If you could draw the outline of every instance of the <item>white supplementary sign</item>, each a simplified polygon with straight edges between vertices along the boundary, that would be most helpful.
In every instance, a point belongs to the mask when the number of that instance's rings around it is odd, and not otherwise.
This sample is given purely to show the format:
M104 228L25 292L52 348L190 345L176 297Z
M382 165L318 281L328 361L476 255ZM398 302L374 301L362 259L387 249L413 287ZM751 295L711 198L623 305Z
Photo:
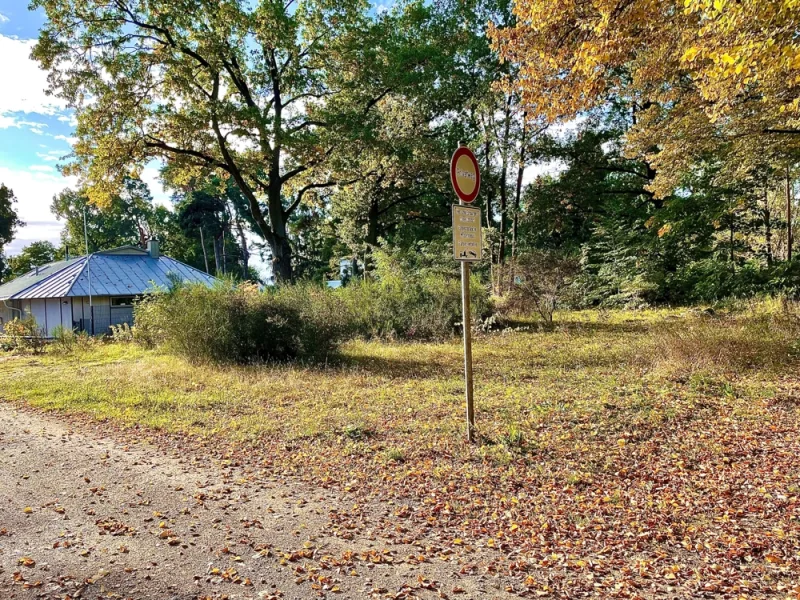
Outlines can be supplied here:
M466 206L452 205L452 212L453 243L454 259L462 261L480 261L482 256L481 209Z

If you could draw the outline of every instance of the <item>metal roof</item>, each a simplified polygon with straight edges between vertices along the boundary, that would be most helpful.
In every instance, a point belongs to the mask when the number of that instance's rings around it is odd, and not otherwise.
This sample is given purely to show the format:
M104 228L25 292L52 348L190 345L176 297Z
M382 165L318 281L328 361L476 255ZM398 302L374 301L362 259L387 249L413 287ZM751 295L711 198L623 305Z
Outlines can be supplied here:
M65 269L78 263L82 264L83 257L50 263L39 267L24 274L0 286L0 300L9 298L49 278Z
M94 295L99 296L131 296L151 291L156 287L169 287L172 283L172 277L184 282L203 283L210 286L217 280L213 277L167 256L151 257L148 252L137 248L123 247L70 260L53 263L40 267L37 274L33 271L0 286L0 300L16 299L57 298Z

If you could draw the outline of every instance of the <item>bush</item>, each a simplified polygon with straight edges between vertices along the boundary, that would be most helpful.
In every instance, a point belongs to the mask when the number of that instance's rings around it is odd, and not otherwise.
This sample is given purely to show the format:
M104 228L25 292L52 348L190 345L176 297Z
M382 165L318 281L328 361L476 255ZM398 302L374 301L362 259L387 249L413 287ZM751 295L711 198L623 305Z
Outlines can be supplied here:
M57 352L66 353L70 353L76 350L83 350L89 347L93 343L95 338L92 338L88 333L84 331L77 333L72 329L68 329L60 325L54 328L53 333L53 342L51 347Z
M122 323L118 325L110 325L111 338L114 342L121 343L129 343L134 341L134 333L133 328L130 327L128 323Z
M579 270L578 259L552 252L538 251L531 251L520 256L510 265L515 278L512 288L506 300L505 306L511 313L528 314L535 311L548 323L552 323L554 312L559 305L564 303L571 285Z
M461 328L461 288L460 279L450 274L431 270L423 270L413 273L403 268L400 261L385 252L375 252L376 266L373 280L353 282L348 286L335 290L348 320L348 329L352 335L367 338L428 340L443 339L453 335ZM491 314L491 309L487 287L481 283L479 277L473 275L470 284L472 323Z
M311 293L311 287L262 292L253 284L244 283L235 287L229 282L210 288L200 284L174 286L171 290L148 297L135 306L134 339L145 345L162 344L170 350L195 361L230 362L245 363L257 361L284 360L328 353L342 338L336 322L336 311L323 305L325 290Z
M346 339L357 337L371 338L438 339L451 336L461 327L460 280L429 271L416 276L407 273L390 257L381 255L375 280L357 281L335 290L308 283L281 286L261 292L253 284L224 283L212 288L174 283L171 288L148 296L137 302L134 309L135 323L131 335L136 342L149 347L160 345L193 361L236 362L241 363L299 358L319 358L328 354ZM471 285L472 315L481 318L490 313L487 288L474 276Z
M45 343L44 335L33 317L28 317L24 319L16 318L6 324L4 328L4 332L8 339L10 347L15 350L29 351L35 354L39 353L44 349Z

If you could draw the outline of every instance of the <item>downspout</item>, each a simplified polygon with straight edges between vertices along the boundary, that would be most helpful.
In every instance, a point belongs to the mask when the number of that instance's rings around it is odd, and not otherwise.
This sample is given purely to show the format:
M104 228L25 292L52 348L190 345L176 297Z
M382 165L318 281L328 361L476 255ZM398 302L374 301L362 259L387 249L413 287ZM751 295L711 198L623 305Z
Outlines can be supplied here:
M9 305L8 304L6 299L3 299L3 303L6 308L12 311L16 311L18 312L20 316L19 315L20 320L22 320L23 314L22 310Z

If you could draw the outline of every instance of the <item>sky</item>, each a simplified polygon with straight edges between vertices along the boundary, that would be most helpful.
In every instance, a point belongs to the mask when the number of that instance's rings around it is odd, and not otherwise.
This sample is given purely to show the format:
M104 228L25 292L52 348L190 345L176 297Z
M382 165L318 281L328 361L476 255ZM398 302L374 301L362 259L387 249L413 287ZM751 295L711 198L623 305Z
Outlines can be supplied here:
M27 9L28 0L0 0L0 81L4 83L0 96L0 182L13 190L18 200L17 210L25 225L19 228L13 241L4 250L10 256L17 254L24 246L38 240L48 240L58 245L63 226L49 210L53 196L65 188L76 185L75 179L63 177L56 167L71 151L75 121L72 113L60 99L46 96L47 76L29 56L45 18L42 9L32 12ZM158 180L158 164L143 169L142 178L149 186L155 202L170 206L169 198ZM526 170L524 181L529 182L539 173L557 170L553 165L533 165ZM266 267L262 263L254 265L262 270Z
M62 225L49 210L53 196L65 188L75 185L75 179L62 177L55 166L71 152L75 123L72 113L61 100L46 95L44 91L47 84L46 75L29 56L44 19L42 11L32 12L27 9L27 0L0 0L0 80L4 83L0 98L0 182L13 190L18 201L17 210L25 225L18 230L14 240L5 250L8 255L17 254L25 245L38 240L48 240L58 245ZM157 180L158 170L154 167L145 170L142 177L148 182L156 202L168 203L168 198Z

